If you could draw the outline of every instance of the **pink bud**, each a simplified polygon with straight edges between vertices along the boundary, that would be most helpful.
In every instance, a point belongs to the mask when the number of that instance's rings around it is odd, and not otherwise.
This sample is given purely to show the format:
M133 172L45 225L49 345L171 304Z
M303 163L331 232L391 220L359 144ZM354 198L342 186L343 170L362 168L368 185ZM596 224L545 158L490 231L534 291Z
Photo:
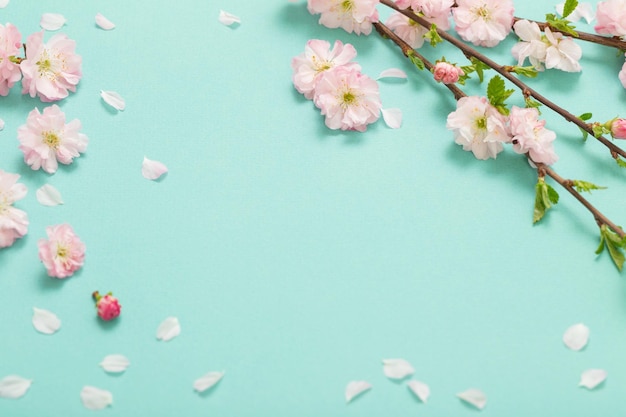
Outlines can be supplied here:
M460 68L452 64L445 62L438 62L433 69L434 79L438 82L442 82L445 84L449 84L456 83L459 79L460 76L464 75L464 71Z
M626 139L626 119L620 118L618 118L613 120L611 127L611 133L614 138L619 139Z
M99 317L106 321L112 320L120 315L121 311L121 306L119 303L118 299L112 296L112 293L109 293L104 296L100 296L99 292L95 291L93 294L93 297L96 301L97 313Z

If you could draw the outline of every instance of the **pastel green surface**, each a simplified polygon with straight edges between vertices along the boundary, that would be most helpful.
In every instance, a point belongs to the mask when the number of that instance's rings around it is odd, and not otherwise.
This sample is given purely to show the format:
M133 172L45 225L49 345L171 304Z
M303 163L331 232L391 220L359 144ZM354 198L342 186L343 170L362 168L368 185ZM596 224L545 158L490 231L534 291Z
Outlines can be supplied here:
M29 235L0 253L0 377L15 374L35 380L27 394L19 400L0 399L1 417L91 416L78 395L85 384L112 391L115 404L100 413L113 416L452 416L477 415L454 395L474 386L489 396L481 416L624 416L626 384L626 287L606 254L594 255L599 236L593 219L567 192L541 225L531 225L536 173L509 148L495 160L479 161L456 145L444 122L455 102L427 73L416 72L389 41L324 28L307 12L305 2L235 0L225 1L126 2L13 1L0 12L0 23L13 22L25 37L37 30L42 12L61 12L69 21L62 31L77 42L85 73L77 92L59 104L69 119L79 118L90 141L86 154L51 176L24 165L15 134L31 109L46 105L21 95L17 85L0 103L0 116L7 123L0 135L0 170L19 173L30 194L16 205L30 214ZM403 127L392 131L381 120L363 133L328 131L317 109L292 88L290 62L311 38L353 43L364 73L373 77L393 66L408 72L408 81L380 80L383 107L403 109ZM626 95L616 76L624 60L612 50L584 44L583 73L545 72L529 83L576 114L592 111L599 122L625 113ZM582 143L578 129L544 109L549 127L557 132L558 173L610 187L589 196L616 223L625 222L626 171L612 163L607 151L592 140ZM88 247L84 269L64 281L48 278L37 256L37 240L45 236L45 226L69 222ZM429 384L433 394L426 405L417 401L403 384L390 381L382 374L382 358L406 358L417 368L414 377ZM113 291L124 307L117 321L103 324L96 316L91 298L93 290ZM63 328L52 337L37 333L31 325L32 307L50 309L62 319ZM591 342L582 352L567 351L560 338L567 327L582 321L591 328ZM132 365L122 376L107 375L98 365L105 354L126 354ZM166 344L155 339L156 326L169 315L179 317L182 335ZM153 183L140 176L143 156L164 162L171 170L163 180ZM60 190L66 204L51 208L39 205L34 192L47 182ZM577 386L582 370L606 368L609 380L592 392ZM516 0L517 15L536 19L553 10L553 3ZM193 391L192 382L209 371L227 371L223 381L202 396ZM369 380L374 389L346 406L343 391L350 380ZM128 101L125 112L113 112L99 97L100 90L116 90ZM423 48L428 57L465 62L451 47ZM514 35L488 54L508 64ZM242 24L230 29L217 21L220 8L241 17ZM107 33L93 24L98 11L118 25ZM482 87L470 81L467 92L480 94ZM517 92L511 103L523 104Z

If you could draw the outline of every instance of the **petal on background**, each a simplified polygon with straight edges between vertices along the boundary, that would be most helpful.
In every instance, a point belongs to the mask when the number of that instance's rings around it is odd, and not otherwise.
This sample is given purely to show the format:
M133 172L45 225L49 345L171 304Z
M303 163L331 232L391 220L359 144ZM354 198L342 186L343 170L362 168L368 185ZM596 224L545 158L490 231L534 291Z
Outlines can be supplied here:
M472 405L481 411L486 405L487 401L486 395L481 391L477 389L469 389L456 395L457 397L466 402Z
M381 109L382 116L387 126L393 129L397 129L401 127L402 121L402 117L403 115L401 109L397 108L391 108L387 109Z
M203 392L210 388L219 382L224 376L225 372L214 371L210 372L195 380L193 386L195 390L199 392Z
M0 119L0 131L2 131L4 129L5 125L5 123L3 119Z
M46 334L53 334L60 329L61 325L60 319L53 313L47 310L34 307L33 310L34 312L32 320L33 325L37 331Z
M428 385L420 381L412 380L407 383L408 388L413 392L418 399L424 403L426 403L430 395L430 389Z
M174 338L179 335L181 330L179 322L176 317L168 317L160 324L157 330L156 336L157 340L168 341Z
M411 364L407 361L403 359L383 359L383 371L385 375L389 378L394 379L401 379L413 374L415 371Z
M118 354L113 354L105 356L105 357L99 365L107 372L114 373L119 373L123 372L130 366L130 362L128 358L122 355Z
M117 92L111 91L107 91L101 90L100 94L102 98L107 104L116 109L120 111L124 110L126 105L124 100Z
M9 4L9 0L0 0L0 8L4 8Z
M113 399L112 394L108 391L104 390L91 386L84 386L80 394L81 400L85 408L92 410L100 410L112 405Z
M402 78L406 79L407 78L407 74L402 70L398 68L389 68L389 69L382 71L379 75L377 79L386 78Z
M371 384L365 381L352 381L347 384L345 392L346 403L350 403L353 399L372 388Z
M219 22L227 26L229 26L235 23L240 24L241 22L240 18L236 16L222 10L220 10L219 16L218 18Z
M97 13L95 17L95 19L96 25L104 30L111 30L115 28L115 24L106 18L106 17L99 13Z
M0 398L4 398L15 399L19 398L26 394L32 383L32 380L26 379L19 376L14 375L10 375L0 380Z
M158 161L154 161L144 157L142 168L142 175L147 179L152 180L156 180L164 174L168 172L167 167L162 163Z
M585 347L588 342L590 331L588 327L582 323L578 323L569 327L565 332L562 339L564 344L571 350L578 351Z
M40 26L44 29L50 31L55 31L59 29L64 26L67 21L63 15L55 13L44 13L41 18L40 22Z
M607 371L600 369L590 369L584 371L581 375L581 379L578 385L589 389L593 389L600 384L606 380L607 376Z
M49 184L45 184L36 191L36 197L39 203L45 206L55 206L59 205L64 204L60 192L56 188Z

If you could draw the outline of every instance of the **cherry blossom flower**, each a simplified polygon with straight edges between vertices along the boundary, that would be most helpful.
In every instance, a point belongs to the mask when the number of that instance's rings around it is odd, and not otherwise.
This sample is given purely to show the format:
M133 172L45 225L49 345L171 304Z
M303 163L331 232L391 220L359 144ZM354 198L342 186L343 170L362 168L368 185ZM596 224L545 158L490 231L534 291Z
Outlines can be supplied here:
M17 55L21 46L21 34L14 25L7 23L6 26L0 25L0 96L7 96L11 87L20 80L22 75L20 70L20 66L16 63L11 61L11 58Z
M56 34L47 43L43 43L43 31L29 35L26 44L26 59L22 61L20 65L24 77L22 81L23 88L22 93L28 94L32 97L38 96L44 102L57 101L68 96L68 91L74 92L82 74L81 70L82 58L75 53L75 42L63 34Z
M335 41L332 51L330 48L330 43L323 40L312 39L308 41L305 47L305 52L293 58L291 64L293 71L293 83L298 92L302 93L308 99L312 99L315 92L315 87L321 76L324 72L329 70L338 66L346 66L360 71L360 67L357 63L349 62L358 55L355 49L351 44L344 44L340 41Z
M610 126L611 134L613 138L620 139L626 139L626 119L620 118L616 118L611 121Z
M420 0L402 1L400 0L395 3L401 9L411 8L413 12L436 24L439 29L446 30L450 29L450 21L449 19L451 7L455 3L451 0ZM430 30L410 19L401 13L393 12L389 17L385 24L414 49L420 48L424 42L424 35Z
M61 279L72 276L75 272L83 266L85 254L85 245L74 232L73 228L68 224L51 226L46 228L48 239L40 239L38 243L39 253L39 257L46 268L49 276Z
M596 32L600 34L621 37L626 37L626 0L608 0L606 1L602 1L597 4L597 10L596 15L597 23L594 28Z
M29 113L26 123L18 128L19 149L24 153L24 161L34 170L42 169L48 173L56 172L59 162L63 164L71 164L74 158L85 152L88 142L87 136L79 132L81 125L80 121L76 119L66 124L65 115L56 104L44 109L42 114L37 108Z
M26 186L17 182L20 176L17 174L13 174L0 170L0 248L10 247L16 239L20 238L26 234L28 229L28 218L26 213L14 207L14 203L24 198L27 192Z
M321 109L321 113L326 116L325 123L330 129L353 130L364 132L369 124L374 122L379 118L382 105L379 94L379 88L377 82L353 68L338 67L330 71L325 72L317 85L314 100L315 105Z
M556 138L556 134L552 131L545 128L545 120L538 120L539 114L537 108L520 108L516 106L512 106L509 118L513 147L516 152L522 154L529 153L530 158L535 162L550 165L554 164L558 159L553 147L553 142Z
M571 37L566 37L562 34L557 32L553 33L548 26L545 29L545 35L542 35L538 23L521 20L515 23L514 27L515 33L522 39L511 50L512 54L518 61L518 65L522 65L526 58L529 58L531 64L539 71L544 71L544 66L549 69L554 68L569 72L581 72L581 67L578 61L582 56L582 49L574 41Z
M477 159L485 160L491 158L495 158L503 149L502 143L510 142L509 132L506 123L506 118L501 114L489 103L485 97L469 96L458 99L457 110L448 115L446 127L454 133L456 143L462 145L464 150L471 151Z
M514 58L518 59L518 65L522 66L527 57L530 62L537 71L544 71L543 63L545 62L547 46L543 40L541 31L537 23L526 20L518 20L513 27L515 32L521 41L514 45L511 51Z
M442 82L445 84L452 84L458 81L460 76L464 75L464 71L460 68L455 65L451 64L447 62L437 62L433 69L434 79L438 82Z
M511 30L513 23L514 6L512 0L457 0L458 7L454 8L453 14L457 32L463 40L467 41L479 46L493 47L503 40Z
M336 28L341 27L349 33L355 32L358 36L362 33L366 35L370 35L372 28L372 23L378 21L378 13L376 6L380 0L308 0L308 9L311 14L321 14L319 23L330 28Z
M569 72L580 72L582 69L578 61L579 61L582 56L582 49L574 41L571 37L566 37L561 33L555 32L553 34L550 28L546 27L545 32L545 36L549 44L546 50L545 64L547 69L554 68Z
M397 12L393 12L389 17L385 23L385 25L403 40L411 46L412 48L417 49L422 47L424 43L424 36L429 30L425 28L401 13Z
M92 295L96 303L97 313L99 317L106 321L109 321L119 316L121 312L121 306L117 298L113 296L111 292L110 292L103 296L101 296L97 290Z

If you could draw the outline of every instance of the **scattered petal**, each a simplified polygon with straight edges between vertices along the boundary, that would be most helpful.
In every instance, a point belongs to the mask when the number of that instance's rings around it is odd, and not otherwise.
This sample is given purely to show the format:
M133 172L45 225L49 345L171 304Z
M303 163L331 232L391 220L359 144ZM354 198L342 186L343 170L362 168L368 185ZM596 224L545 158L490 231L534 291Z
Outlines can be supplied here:
M156 335L157 339L164 341L168 341L179 335L181 330L179 322L176 317L168 317L158 327Z
M107 372L112 373L119 373L123 372L130 366L130 362L128 358L122 355L118 354L113 354L105 356L105 357L99 365Z
M0 131L4 129L5 125L5 123L3 119L0 119Z
M578 323L569 327L565 332L563 336L563 341L566 346L571 350L578 351L585 347L588 342L589 336L590 331L588 327L582 323Z
M111 30L115 28L115 24L106 18L106 17L99 13L97 13L95 17L95 21L97 26L98 26L104 30Z
M10 375L0 380L0 398L5 398L16 399L21 397L26 394L32 383L32 380L26 379L19 376L14 375Z
M53 313L47 310L34 307L34 312L32 320L33 325L37 331L46 334L53 334L60 329L61 325L60 319Z
M84 386L80 394L83 405L88 409L93 410L100 410L112 405L113 399L111 392L104 390L91 386Z
M394 379L402 379L408 376L413 374L415 371L411 364L407 361L403 359L383 359L383 371L385 375L389 378Z
M104 91L102 89L100 94L103 100L109 105L117 110L122 111L125 109L125 101L117 92L111 91Z
M223 372L213 371L215 372L210 372L195 380L193 385L194 389L199 392L203 392L210 388L219 382L223 377L225 373Z
M0 0L0 8L4 8L9 4L9 0Z
M44 13L41 18L40 22L40 26L44 29L50 31L55 31L59 29L65 25L66 21L65 17L63 15L54 13Z
M372 388L371 384L365 381L352 381L348 383L345 391L345 395L346 403L350 403L353 399Z
M55 206L59 205L64 204L60 192L56 188L49 184L46 184L38 189L36 192L36 197L39 203L45 206Z
M401 78L405 79L407 78L407 74L402 70L397 68L391 68L386 70L385 70L380 73L377 79L386 78Z
M412 380L407 383L408 388L413 392L418 399L424 403L426 403L430 395L430 389L428 385L420 381Z
M457 397L466 402L472 405L481 411L486 405L487 401L486 395L481 391L477 389L469 389L465 391L457 394Z
M162 163L158 161L154 161L144 157L142 168L142 175L147 179L152 180L156 180L164 174L168 172L167 167Z
M227 26L229 26L235 23L240 24L241 22L240 18L236 16L222 10L220 10L219 17L219 22Z
M581 376L581 381L580 379L579 385L587 388L591 390L603 382L604 382L607 377L607 371L600 369L590 369L583 372Z
M383 119L388 127L395 129L400 128L402 123L402 113L401 109L397 108L391 108L387 109L381 109Z

